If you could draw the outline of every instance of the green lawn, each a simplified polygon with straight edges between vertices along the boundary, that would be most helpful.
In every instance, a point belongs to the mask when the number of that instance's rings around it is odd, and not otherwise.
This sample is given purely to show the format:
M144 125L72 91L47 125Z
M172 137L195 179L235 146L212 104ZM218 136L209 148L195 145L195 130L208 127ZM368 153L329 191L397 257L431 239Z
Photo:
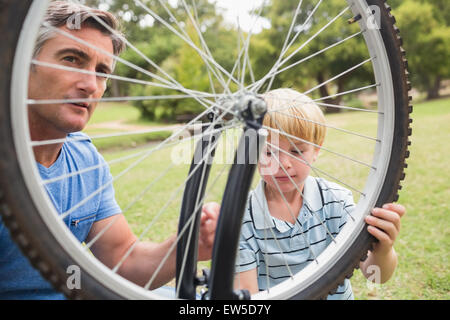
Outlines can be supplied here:
M129 104L117 103L104 103L99 105L91 118L87 127L84 132L93 137L105 135L118 134L133 131L135 132L144 130L162 128L168 125L146 122L140 118L139 110ZM140 134L126 135L107 138L102 138L94 139L93 142L100 151L122 150L125 148L132 148L152 142L162 140L170 136L173 131L163 130L155 132L149 132Z
M395 246L399 256L399 265L392 279L387 283L378 287L369 286L359 271L351 279L356 299L450 299L450 274L448 270L449 233L450 171L447 166L450 152L446 142L450 135L450 98L415 105L413 116L414 120L411 152L399 202L405 205L407 213L402 222L402 229ZM116 196L123 210L146 188L150 188L125 214L134 231L138 236L143 234L143 239L159 241L176 232L181 193L170 202L161 218L153 224L152 220L166 204L186 177L189 167L189 151L185 162L170 169L170 173L156 184L149 186L151 182L172 165L173 159L181 159L180 155L193 149L193 143L186 143L183 148L167 148L156 151L115 182ZM358 190L363 186L363 179L368 172L367 168L344 161L326 151L322 150L320 159L317 163L317 168L330 170L338 179L343 179ZM329 128L324 147L348 155L364 162L370 162L370 146L367 153L367 140L357 137L350 137ZM375 134L376 118L364 113L355 112L326 116L330 124L371 136ZM138 143L136 148L118 151L105 148L104 156L108 161L128 155L145 152L158 145L158 141L151 144ZM134 109L123 109L123 105L111 108L122 108L119 117L129 123L141 123ZM215 186L208 193L207 200L219 200L226 179L222 175ZM122 173L129 165L134 163L139 157L111 165L111 170L114 176ZM112 113L107 106L93 119L95 124L113 120ZM210 180L214 180L223 165L215 165ZM146 230L150 223L151 228ZM358 193L354 192L357 199Z
M395 246L397 252L399 256L399 265L392 279L387 283L377 288L369 289L361 274L357 273L352 282L356 298L364 299L450 299L450 284L449 259L450 241L450 171L448 167L450 152L447 141L450 136L450 98L415 105L413 116L413 134L411 138L412 144L410 148L411 155L407 162L406 179L403 183L404 187L401 191L399 200L407 209L407 215L403 218L401 232Z

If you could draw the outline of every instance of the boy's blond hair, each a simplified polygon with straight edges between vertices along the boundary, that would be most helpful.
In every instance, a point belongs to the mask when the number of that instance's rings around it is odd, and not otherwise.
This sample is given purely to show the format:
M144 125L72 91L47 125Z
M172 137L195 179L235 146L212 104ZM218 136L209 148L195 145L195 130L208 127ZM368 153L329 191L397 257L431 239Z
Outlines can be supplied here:
M314 101L305 95L298 92L292 89L282 88L267 92L263 97L267 104L268 112L263 120L263 125L297 137L308 141L320 146L322 145L326 134L325 118L321 109ZM279 137L283 137L282 133Z

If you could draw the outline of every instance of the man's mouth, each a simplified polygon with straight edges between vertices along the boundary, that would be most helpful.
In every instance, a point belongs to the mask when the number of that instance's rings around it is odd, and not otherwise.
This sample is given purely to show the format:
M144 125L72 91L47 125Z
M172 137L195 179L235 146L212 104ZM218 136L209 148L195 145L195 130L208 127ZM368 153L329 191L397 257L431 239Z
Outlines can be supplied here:
M89 104L87 103L68 103L75 106L84 108L88 109L89 108Z

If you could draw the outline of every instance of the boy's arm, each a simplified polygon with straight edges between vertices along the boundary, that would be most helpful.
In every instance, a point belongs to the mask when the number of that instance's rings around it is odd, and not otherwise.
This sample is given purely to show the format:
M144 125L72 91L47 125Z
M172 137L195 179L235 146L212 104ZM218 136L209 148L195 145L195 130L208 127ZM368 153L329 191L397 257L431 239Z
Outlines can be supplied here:
M257 268L255 268L250 270L235 274L234 288L237 289L246 289L252 294L259 292L258 284L257 279Z
M400 231L401 218L406 212L405 208L399 204L393 204L392 203L383 205L383 208L374 208L372 211L372 215L366 217L366 222L368 225L368 232L374 236L379 241L373 244L373 250L370 251L366 260L360 263L360 268L366 278L380 281L380 283L384 283L390 279L397 265L397 255L393 247L395 241ZM380 271L379 277L371 277L377 269Z

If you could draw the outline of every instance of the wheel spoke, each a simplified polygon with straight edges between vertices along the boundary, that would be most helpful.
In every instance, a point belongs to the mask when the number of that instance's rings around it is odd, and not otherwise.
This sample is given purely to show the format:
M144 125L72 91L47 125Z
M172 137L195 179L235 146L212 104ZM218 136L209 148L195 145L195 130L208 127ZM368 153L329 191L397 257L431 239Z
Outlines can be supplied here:
M133 69L142 73L152 78L154 78L166 84L166 85L154 83L155 82L143 81L122 77L99 73L94 73L98 76L108 78L126 81L125 78L130 82L134 83L150 85L176 90L187 94L191 94L195 91L185 89L184 87L176 83L176 85L166 80L151 72L140 67L106 51L65 31L58 28L52 26L47 23L42 24L51 30L63 35L83 45L85 45L122 63ZM82 73L91 74L90 71L73 68L72 69L78 70ZM203 101L194 96L193 96L199 103L206 107ZM59 68L64 66L53 65L52 67ZM38 62L42 64L44 62ZM35 62L36 60L31 61Z
M374 84L358 88L350 90L344 92L338 93L324 97L323 97L316 99L313 100L314 102L321 101L333 98L344 95L361 91L379 86L381 84L377 83L375 84Z
M287 113L280 111L269 111L268 113L270 114L275 112L276 113L299 120L300 120L312 123L320 126L324 126L324 127L333 129L339 131L356 136L377 142L381 142L379 139L365 135L355 132L341 128L324 123L322 123L315 121L302 117L297 116ZM284 132L283 135L285 134Z
M138 157L142 155L148 154L148 152L155 152L160 150L164 148L170 147L174 145L189 141L193 139L200 138L203 136L203 133L200 134L192 135L188 137L169 143L168 142L163 145L158 145L150 148L146 148L142 151L137 152L126 156L97 165L88 167L81 170L76 171L50 179L43 180L41 185L45 185L51 183L70 177L78 175L94 170L120 163ZM230 125L219 129L215 129L209 133L214 134L220 131L227 130L235 127L235 125ZM87 138L81 138L77 139L73 139L72 141L81 141L89 139ZM166 140L170 141L170 137ZM72 140L66 140L70 142Z
M277 134L288 137L300 142L305 143L312 146L336 155L340 157L365 166L374 170L376 170L377 169L370 164L364 162L345 155L341 153L337 152L316 144L307 140L297 137L282 131L265 126L262 127L266 129Z
M206 54L200 49L190 40L181 34L171 26L163 19L139 0L134 0L136 4L143 8L145 10L157 20L160 22L165 26L171 31L183 40L190 46L203 58L210 62L218 69L228 77L229 77L233 80L232 81L239 85L239 81L237 80L230 74L221 66L214 60Z
M332 179L354 191L358 192L361 195L365 197L367 195L361 191L355 187L352 186L335 177L324 171L316 167L311 165L310 168ZM299 158L294 156L282 149L281 149L277 146L270 143L267 143L270 147L283 153L300 162L304 164L308 165L308 163L302 159Z
M144 229L138 238L138 240L131 246L120 260L112 270L116 273L120 267L126 259L131 253L134 249L137 244L149 230L159 218L165 211L167 207L171 204L182 189L195 173L208 156L208 153L206 153L198 163L196 163L193 169L188 176L171 194L168 201L165 204L158 212L152 220ZM220 140L216 140L211 147L211 151L215 148ZM156 276L154 273L153 280ZM150 283L148 286L152 285ZM207 132L204 133L207 134Z

